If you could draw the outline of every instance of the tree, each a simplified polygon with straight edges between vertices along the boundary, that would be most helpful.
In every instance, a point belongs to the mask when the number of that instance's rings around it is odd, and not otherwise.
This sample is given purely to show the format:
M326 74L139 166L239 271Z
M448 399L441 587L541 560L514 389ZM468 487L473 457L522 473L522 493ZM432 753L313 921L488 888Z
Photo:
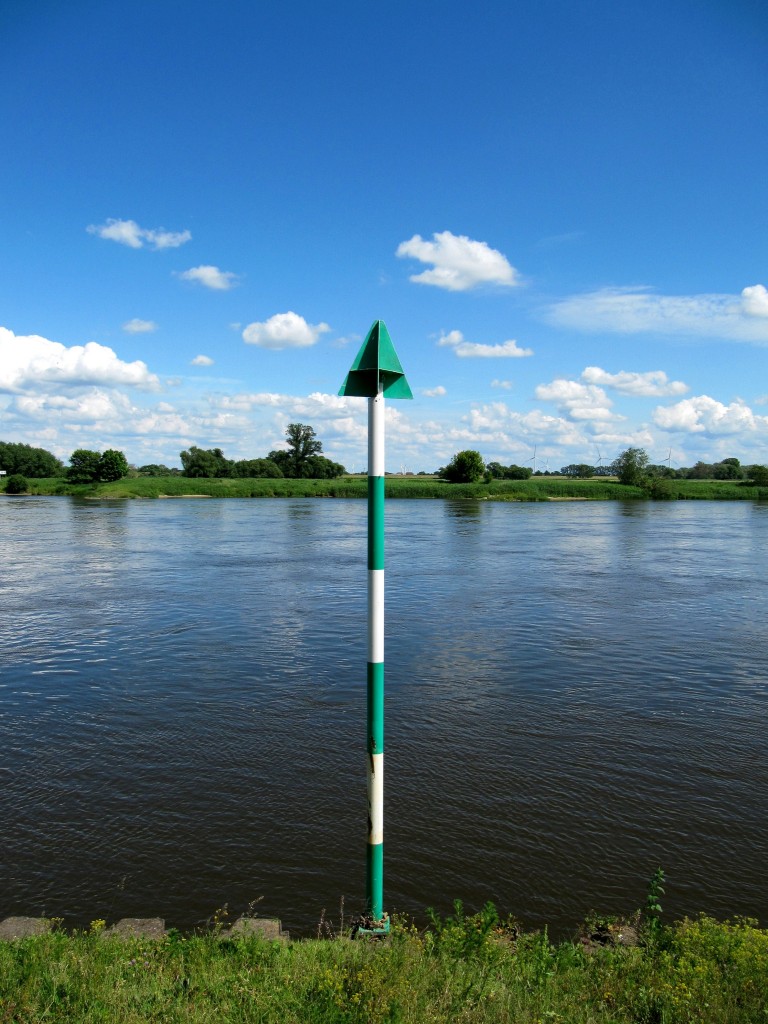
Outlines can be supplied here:
M290 423L286 429L286 435L291 471L290 475L297 478L309 475L303 471L307 468L308 460L312 457L318 455L322 452L322 443L316 439L315 431L311 426L299 423Z
M225 458L220 448L205 450L192 445L189 450L181 451L180 458L182 463L184 476L196 478L221 478L231 476L232 463Z
M768 487L768 467L761 465L755 465L748 467L748 474L753 486L764 487Z
M67 471L67 478L74 483L91 483L99 480L100 453L92 450L80 449L74 451L70 457L70 465Z
M235 461L232 465L232 475L237 478L279 478L283 477L283 473L277 464L270 459L260 458L255 459Z
M310 458L305 467L304 477L323 479L330 479L337 478L343 475L346 471L344 466L320 455L315 455Z
M645 450L638 448L627 448L612 464L612 472L619 478L619 483L627 485L641 486L645 478L645 473L649 459Z
M4 470L9 474L19 474L34 478L61 476L64 468L62 462L47 450L20 443L0 442L0 469Z
M450 463L439 472L440 476L452 483L471 483L480 480L483 476L485 469L484 463L480 453L474 450L466 450L456 453Z
M100 456L98 469L99 475L99 480L106 482L111 482L121 479L127 475L129 471L129 467L126 457L123 452L116 450L108 449Z
M729 458L713 465L713 471L714 479L721 480L739 480L743 478L744 474L741 468L739 460L735 458Z
M163 464L148 464L138 467L137 471L139 476L146 477L151 477L181 475L181 471L176 468L170 468Z
M283 476L290 478L332 478L343 475L346 471L344 467L320 454L323 445L316 437L314 429L308 425L296 423L286 427L287 450L271 450L266 458L278 466Z
M596 467L588 464L570 464L561 468L560 473L565 476L582 479L586 479L590 478L596 474Z
M505 479L516 479L514 480L529 479L533 473L532 467L522 467L515 464L512 464L505 468L503 475Z

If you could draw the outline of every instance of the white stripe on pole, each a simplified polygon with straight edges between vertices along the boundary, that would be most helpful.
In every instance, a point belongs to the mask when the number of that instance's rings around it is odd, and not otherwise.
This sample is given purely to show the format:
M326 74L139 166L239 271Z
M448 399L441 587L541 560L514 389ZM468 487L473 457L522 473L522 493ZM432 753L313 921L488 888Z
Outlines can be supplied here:
M384 782L384 754L376 754L369 757L368 792L371 823L371 829L369 839L370 844L375 845L383 843L384 839L383 804Z
M372 664L377 663L383 663L384 657L384 569L368 570L368 606L370 610L368 621L368 654L367 661Z
M368 464L368 475L374 477L385 477L384 452L384 395L380 392L374 397L369 400Z

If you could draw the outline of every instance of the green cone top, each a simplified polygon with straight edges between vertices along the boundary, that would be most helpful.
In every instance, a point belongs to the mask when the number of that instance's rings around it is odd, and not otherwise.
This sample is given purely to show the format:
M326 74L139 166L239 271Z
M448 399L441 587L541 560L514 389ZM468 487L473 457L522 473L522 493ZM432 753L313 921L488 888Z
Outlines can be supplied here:
M412 393L384 322L378 319L373 324L349 371L339 392L340 396L375 397L381 389L384 397L399 399L413 399Z

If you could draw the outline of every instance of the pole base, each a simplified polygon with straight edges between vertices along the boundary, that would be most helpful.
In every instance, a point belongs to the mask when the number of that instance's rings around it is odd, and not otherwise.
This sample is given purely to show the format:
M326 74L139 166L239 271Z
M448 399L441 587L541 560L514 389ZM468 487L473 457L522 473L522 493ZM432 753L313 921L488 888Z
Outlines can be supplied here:
M353 921L351 932L351 938L368 937L380 938L390 935L390 919L388 914L385 912L380 920L376 920L370 915L364 915Z

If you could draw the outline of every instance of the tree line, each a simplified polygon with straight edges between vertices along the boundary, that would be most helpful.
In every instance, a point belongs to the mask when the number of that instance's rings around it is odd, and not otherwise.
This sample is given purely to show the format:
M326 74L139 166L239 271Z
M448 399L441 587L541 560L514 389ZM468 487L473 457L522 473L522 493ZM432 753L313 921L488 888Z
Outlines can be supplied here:
M322 455L322 443L311 426L299 423L292 423L285 429L287 449L270 451L266 457L233 461L226 458L220 448L205 450L195 446L181 452L182 474L187 477L268 478L308 478L327 479L339 477L346 472L346 468Z
M162 464L148 464L137 468L130 466L123 451L112 449L101 452L79 448L71 454L68 468L49 451L26 444L0 441L0 467L8 476L6 491L21 494L26 488L26 478L63 477L74 483L112 482L129 475L148 476L183 475L189 477L228 478L336 478L346 473L345 467L322 455L322 445L311 426L293 422L286 429L286 449L270 451L265 457L239 460L228 460L220 448L204 449L194 446L180 453L182 469L170 468ZM485 463L479 451L467 450L456 453L447 465L438 469L436 475L449 482L470 483L482 480L515 479L556 475L582 479L598 476L615 476L621 484L660 487L664 480L685 479L740 481L763 487L768 486L768 467L761 465L742 465L738 458L730 457L715 463L698 462L690 468L651 463L645 449L628 448L611 463L599 466L582 463L567 464L556 473L533 471L530 466L503 465L497 461Z
M539 471L534 474L531 468L512 464L506 467L495 461L485 464L480 453L475 450L466 450L456 453L448 465L439 469L436 475L450 482L461 483L473 483L481 480L506 479L529 479L532 475L541 476L559 475L586 480L596 476L609 476L618 478L618 483L635 486L647 486L666 479L697 479L750 482L753 486L768 486L768 467L761 465L742 465L739 459L731 457L716 463L697 462L693 467L674 469L667 465L651 463L645 449L631 447L622 452L612 463L598 466L582 463L565 465L555 474Z
M692 467L672 467L667 464L652 464L644 449L630 448L620 455L611 463L599 466L584 464L571 464L560 468L560 475L584 479L596 476L618 476L622 482L622 475L636 478L641 476L647 479L689 479L735 481L753 480L756 474L761 478L766 467L759 465L742 465L738 458L730 457L715 463L698 462Z
M206 450L195 446L181 452L182 469L173 469L161 464L148 464L137 468L130 466L124 453L113 448L102 452L80 448L71 453L68 468L48 450L18 443L0 442L0 467L8 476L6 490L10 493L24 493L27 479L62 477L73 483L81 484L116 481L130 475L147 476L183 475L188 477L229 478L336 478L346 473L345 467L322 455L322 444L311 426L295 422L286 428L286 450L272 450L265 458L228 460L220 448Z

